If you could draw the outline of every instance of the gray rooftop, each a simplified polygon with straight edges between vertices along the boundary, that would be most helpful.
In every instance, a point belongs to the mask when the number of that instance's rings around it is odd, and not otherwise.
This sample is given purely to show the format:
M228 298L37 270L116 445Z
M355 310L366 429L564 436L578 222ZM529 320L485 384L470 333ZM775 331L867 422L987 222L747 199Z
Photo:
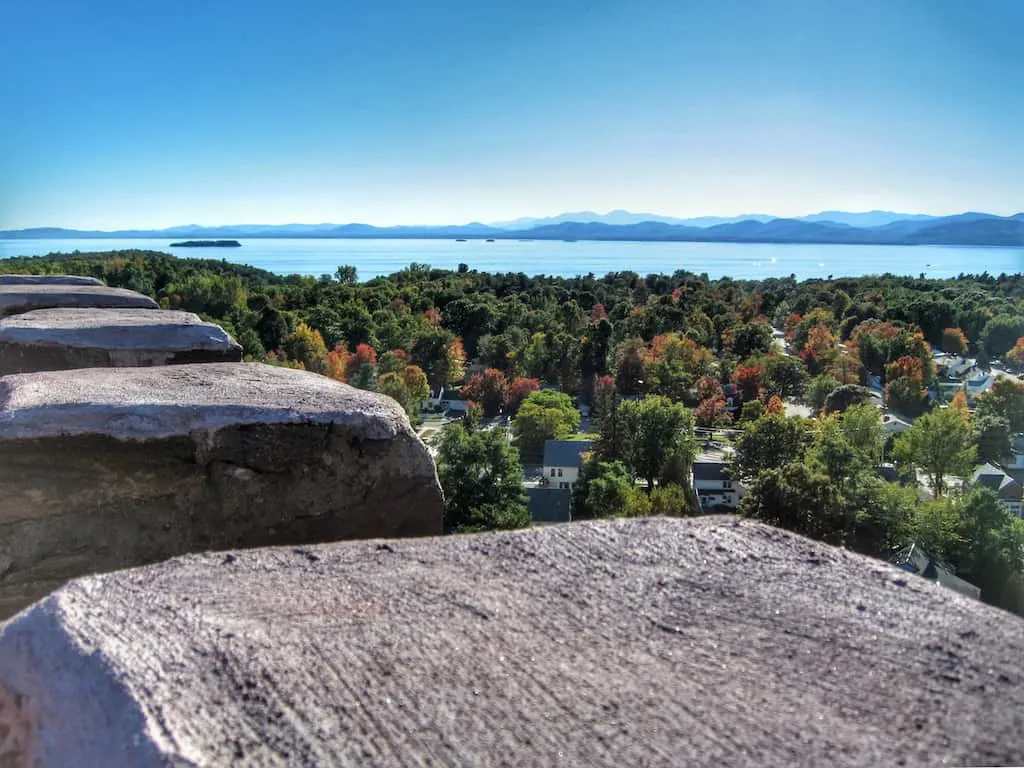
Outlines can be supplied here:
M543 465L547 467L579 467L582 454L592 450L592 441L588 440L571 441L567 440L549 440L545 442L544 451Z
M725 473L729 466L726 462L697 461L693 463L693 475L695 480L716 481L733 479Z
M1022 486L1002 469L990 463L986 463L976 470L973 479L973 483L990 489L998 493L1001 498L1012 501L1020 501L1022 497Z
M571 491L565 489L533 487L526 488L528 499L528 508L533 523L556 523L569 522L571 518Z

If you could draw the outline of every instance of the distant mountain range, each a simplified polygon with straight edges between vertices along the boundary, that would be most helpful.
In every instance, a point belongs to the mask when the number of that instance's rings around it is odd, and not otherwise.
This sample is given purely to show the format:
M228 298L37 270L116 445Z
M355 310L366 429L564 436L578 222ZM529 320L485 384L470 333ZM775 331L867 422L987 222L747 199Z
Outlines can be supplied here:
M1008 217L972 212L943 217L878 211L859 213L828 211L797 218L780 218L757 214L734 217L706 217L683 219L617 210L606 214L579 212L541 219L526 218L489 225L477 222L464 225L378 227L366 224L314 224L201 226L189 225L157 230L135 230L103 231L46 228L0 231L0 239L170 238L336 238L360 239L379 238L408 239L412 238L594 240L851 244L1024 246L1024 212Z
M625 225L654 222L702 228L746 221L768 222L780 217L766 214L745 214L729 217L706 216L693 218L678 218L646 213L634 213L623 210L613 210L606 214L600 214L590 211L572 212L544 218L521 218L504 222L496 222L492 225L501 229L516 231L561 223L600 223L612 225ZM798 221L815 222L826 221L858 227L880 226L901 220L929 220L937 217L921 214L906 214L877 210L869 212L855 213L837 211L827 211L800 217L793 217Z

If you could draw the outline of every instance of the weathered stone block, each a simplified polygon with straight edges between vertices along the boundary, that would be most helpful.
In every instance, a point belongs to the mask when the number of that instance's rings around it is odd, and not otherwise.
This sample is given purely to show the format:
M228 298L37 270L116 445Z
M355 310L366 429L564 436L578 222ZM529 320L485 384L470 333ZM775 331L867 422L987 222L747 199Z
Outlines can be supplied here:
M158 561L173 555L213 549L319 542L348 538L427 535L441 532L442 502L434 464L401 408L392 399L355 389L316 374L257 364L215 363L146 368L93 369L13 375L0 379L0 617L6 617L75 576Z
M0 688L6 691L11 753L38 766L290 765L631 766L750 765L1024 765L1024 621L892 567L759 524L723 518L576 523L509 533L212 553L75 581L0 628Z
M242 356L241 346L216 324L205 322L192 313L176 311L154 311L150 309L46 309L0 318L0 375L15 373L97 367L133 367L200 362L239 362Z
M17 274L1 274L0 279L0 285L83 285L104 286L103 282L93 277L69 275L39 275Z
M12 315L39 309L64 307L81 308L125 308L158 309L158 305L153 299L133 291L99 285L45 284L0 284L0 316Z

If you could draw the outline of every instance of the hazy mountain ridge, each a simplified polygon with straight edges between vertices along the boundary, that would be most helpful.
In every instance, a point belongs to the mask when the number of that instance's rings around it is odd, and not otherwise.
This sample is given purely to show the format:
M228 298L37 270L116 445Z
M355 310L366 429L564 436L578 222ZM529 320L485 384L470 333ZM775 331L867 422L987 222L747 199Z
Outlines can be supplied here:
M665 217L629 221L644 215L615 210L607 215L620 222L559 220L519 229L497 227L476 222L464 225L379 227L367 224L315 224L202 226L186 225L157 230L121 230L112 232L48 228L0 231L0 237L13 239L110 238L180 238L184 237L229 238L315 237L322 238L457 238L671 241L706 242L753 242L844 244L918 244L1024 246L1024 212L1005 217L975 212L939 217L914 214L907 218L886 220L900 214L878 211L856 214L825 212L801 218L748 217L738 220L701 217L699 225ZM886 222L870 226L856 226L849 222L858 220Z

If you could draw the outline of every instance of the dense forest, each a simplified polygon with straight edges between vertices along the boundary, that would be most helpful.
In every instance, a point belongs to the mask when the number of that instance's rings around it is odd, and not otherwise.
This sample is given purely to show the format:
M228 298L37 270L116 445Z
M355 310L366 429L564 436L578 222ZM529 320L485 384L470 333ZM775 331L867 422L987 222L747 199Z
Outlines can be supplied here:
M535 453L547 438L576 431L581 403L592 407L595 444L574 494L575 517L697 513L687 474L698 448L698 429L726 429L736 451L731 472L749 488L740 513L877 556L907 541L917 541L983 590L983 599L1020 611L1024 592L1024 522L1011 517L990 489L961 490L959 483L981 461L1005 458L1013 435L1024 431L1024 386L1003 378L978 398L955 386L935 359L932 348L975 359L983 371L995 362L1024 369L1024 275L962 275L954 281L885 276L798 281L791 277L756 281L720 279L684 272L643 276L629 271L569 278L441 270L421 264L361 284L349 265L321 277L282 276L224 261L181 259L155 252L123 251L4 260L4 272L64 272L88 275L153 296L165 308L192 311L221 324L243 345L247 359L303 368L393 396L418 420L420 403L442 387L473 403L465 420L446 426L438 460L450 531L527 525L518 452ZM886 434L867 385L883 389L886 408L915 423L895 441ZM497 415L511 416L515 445L476 425ZM814 419L785 415L786 402L810 406ZM489 478L487 483L466 483L468 473ZM899 478L884 476L893 462Z

